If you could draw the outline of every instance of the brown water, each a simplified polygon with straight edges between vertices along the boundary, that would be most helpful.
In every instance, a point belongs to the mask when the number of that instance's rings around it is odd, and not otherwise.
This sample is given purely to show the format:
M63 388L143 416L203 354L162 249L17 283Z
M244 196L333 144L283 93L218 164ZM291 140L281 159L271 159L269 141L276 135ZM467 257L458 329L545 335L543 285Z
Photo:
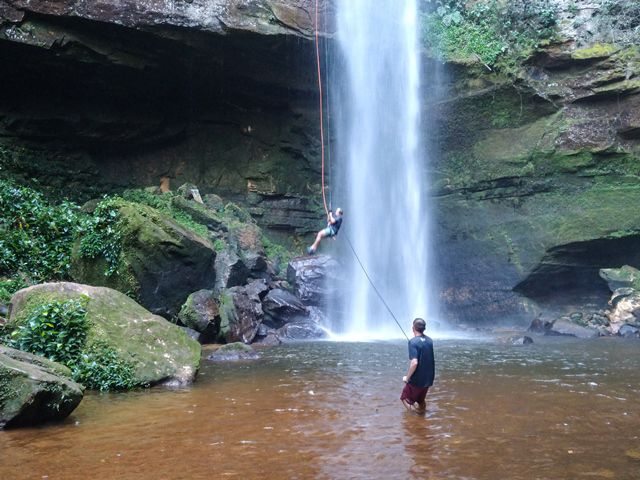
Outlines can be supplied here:
M214 364L205 360L198 382L192 388L181 390L154 389L123 394L87 394L78 409L63 423L36 428L0 432L0 479L243 479L446 478L469 479L640 479L640 342L609 339L587 341L552 339L524 347L507 346L491 341L436 340L437 382L428 397L428 413L423 417L405 412L398 399L407 362L405 343L313 343L283 346L264 351L262 360L250 363Z

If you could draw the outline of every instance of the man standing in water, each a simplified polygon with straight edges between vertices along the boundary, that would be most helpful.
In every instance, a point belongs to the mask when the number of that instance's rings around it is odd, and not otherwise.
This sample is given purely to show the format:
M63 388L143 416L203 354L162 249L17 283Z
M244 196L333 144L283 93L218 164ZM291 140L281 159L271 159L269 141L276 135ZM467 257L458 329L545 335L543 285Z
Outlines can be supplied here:
M424 334L426 323L422 318L416 318L413 322L412 331L414 336L408 343L408 347L410 362L407 375L402 378L405 384L400 398L403 404L409 411L414 410L422 414L426 409L426 405L425 398L430 386L434 383L435 369L433 345L432 339Z
M343 211L341 208L337 208L335 217L332 211L330 210L327 216L327 227L319 231L316 237L315 241L307 250L308 254L312 255L316 252L319 245L322 239L326 237L334 237L337 235L342 223Z

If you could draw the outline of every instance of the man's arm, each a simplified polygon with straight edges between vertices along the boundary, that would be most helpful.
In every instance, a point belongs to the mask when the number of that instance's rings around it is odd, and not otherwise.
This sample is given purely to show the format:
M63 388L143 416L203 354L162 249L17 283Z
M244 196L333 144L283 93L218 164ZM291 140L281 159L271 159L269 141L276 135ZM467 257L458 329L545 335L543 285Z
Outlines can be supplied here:
M417 368L418 366L418 358L414 358L410 360L409 368L406 376L402 378L405 383L408 383L411 377Z
M329 211L328 218L329 225L330 224L334 224L336 223L336 219L333 216L333 215L332 211Z

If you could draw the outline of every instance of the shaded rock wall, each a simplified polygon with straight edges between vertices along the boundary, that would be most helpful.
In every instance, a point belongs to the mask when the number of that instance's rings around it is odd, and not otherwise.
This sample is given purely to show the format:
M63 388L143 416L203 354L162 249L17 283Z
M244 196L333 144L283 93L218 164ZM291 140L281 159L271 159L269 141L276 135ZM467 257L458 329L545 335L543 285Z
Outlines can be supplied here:
M199 185L203 194L212 191L241 200L250 198L257 218L274 230L303 234L315 228L315 199L319 189L317 101L310 0L302 1L203 1L140 2L113 0L108 2L0 1L0 61L3 65L3 85L0 94L0 167L19 176L39 178L42 183L84 200L102 192L144 185L157 185L164 176L176 187L186 181ZM320 1L320 14L332 19L329 6Z
M441 104L428 106L428 113L438 115L440 155L432 165L437 209L437 248L443 279L442 301L454 317L490 321L529 316L531 311L590 302L601 305L609 299L606 286L597 275L601 265L638 264L637 248L640 229L640 217L637 207L640 196L640 142L637 134L640 106L640 50L638 46L594 45L579 47L567 38L564 44L550 46L527 61L517 73L517 78L501 76L478 67L449 66L448 96Z

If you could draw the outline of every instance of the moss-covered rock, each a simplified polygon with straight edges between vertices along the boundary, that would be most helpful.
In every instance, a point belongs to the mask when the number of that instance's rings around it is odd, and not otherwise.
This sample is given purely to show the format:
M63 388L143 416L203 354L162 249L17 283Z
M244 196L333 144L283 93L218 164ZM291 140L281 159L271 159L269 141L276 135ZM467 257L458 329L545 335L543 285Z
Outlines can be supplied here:
M216 339L219 333L220 319L218 306L213 297L213 291L209 290L200 290L189 295L185 304L181 307L178 318L185 326L202 334L200 338L204 340L208 339L212 340Z
M134 367L134 384L178 383L182 384L192 382L198 370L200 362L200 345L185 334L180 328L160 317L152 314L127 296L113 289L63 282L41 284L21 290L12 297L8 327L13 328L22 323L32 309L41 304L54 300L89 298L86 304L86 319L90 325L86 343L91 344L103 343L114 350L121 359L131 363Z
M268 290L264 280L255 280L248 285L229 288L220 293L220 314L221 318L220 331L222 337L227 343L238 342L251 343L255 336L264 318L261 301Z
M109 287L119 291L128 293L138 299L140 303L154 313L169 317L175 315L190 293L200 289L213 287L215 280L214 262L215 252L213 245L209 240L180 225L169 217L150 207L142 204L123 201L118 208L120 219L119 227L122 231L122 253L115 273L107 275L108 266L104 257L90 258L82 255L78 243L73 253L72 276L78 282Z
M78 405L83 397L83 387L70 379L71 371L65 367L41 357L0 345L0 428L37 424L52 420L62 419L68 416Z

